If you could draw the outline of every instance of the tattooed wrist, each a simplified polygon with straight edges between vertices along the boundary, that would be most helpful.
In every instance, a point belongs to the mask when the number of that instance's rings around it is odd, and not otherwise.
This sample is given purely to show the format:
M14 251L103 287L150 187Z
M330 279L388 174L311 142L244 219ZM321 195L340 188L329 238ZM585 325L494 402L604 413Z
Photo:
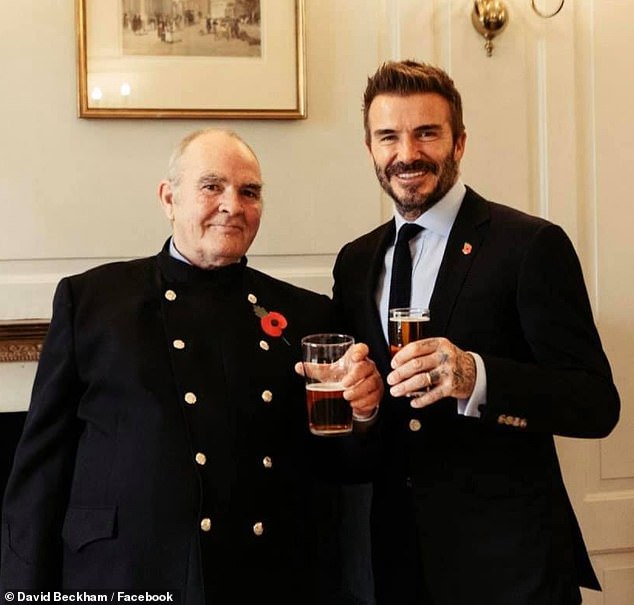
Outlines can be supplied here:
M461 352L458 357L457 363L454 371L453 380L454 389L460 394L470 396L475 386L476 376L476 367L475 360L470 353Z

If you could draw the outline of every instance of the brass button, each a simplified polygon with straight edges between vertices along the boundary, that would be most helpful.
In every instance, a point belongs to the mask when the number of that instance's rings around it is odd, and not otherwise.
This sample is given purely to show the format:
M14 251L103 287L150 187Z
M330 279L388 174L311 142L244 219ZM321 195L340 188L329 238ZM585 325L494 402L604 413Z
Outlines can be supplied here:
M170 301L174 301L177 297L176 293L173 290L169 289L167 290L166 290L164 295L166 300Z
M201 452L197 452L199 453L196 453L195 458L196 463L202 466L206 464L207 459L205 454Z
M502 414L503 415L499 415L497 420L498 424L505 424L506 422L506 415Z
M261 395L262 400L266 403L270 403L273 399L273 395L271 391L269 390L264 390Z
M200 527L202 531L207 532L209 532L211 528L211 522L210 518L203 518L200 523Z
M173 347L176 349L181 350L185 348L185 343L184 341L180 339L177 339L173 341Z
M268 351L269 349L269 345L267 341L261 340L259 343L260 348L265 351Z
M265 456L262 461L263 466L268 469L272 468L273 462L272 464L272 460L269 456Z
M252 531L253 529L253 533L257 536L261 536L264 532L264 527L262 522L256 522L253 526Z
M411 419L409 422L409 429L414 432L416 432L420 430L422 425L421 426L421 422L417 419Z
M192 392L187 392L184 397L185 402L188 404L192 405L196 403L197 399L196 395Z

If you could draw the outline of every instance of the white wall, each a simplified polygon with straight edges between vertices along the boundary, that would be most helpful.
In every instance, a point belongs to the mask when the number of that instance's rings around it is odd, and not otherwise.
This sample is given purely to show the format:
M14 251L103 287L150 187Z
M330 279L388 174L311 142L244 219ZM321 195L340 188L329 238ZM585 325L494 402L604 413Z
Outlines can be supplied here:
M0 318L47 317L50 285L60 275L109 259L156 253L167 233L167 224L157 204L155 191L173 144L187 131L211 124L235 128L255 149L264 165L266 210L262 228L251 256L332 255L349 236L373 226L379 218L378 193L362 143L360 108L364 79L377 63L377 1L309 1L306 6L309 119L284 121L95 120L77 119L74 3L51 0L24 0L4 4L0 40L3 92L0 102L0 132L5 133L0 151L0 206L6 225L0 244L1 289ZM321 226L319 238L310 237Z

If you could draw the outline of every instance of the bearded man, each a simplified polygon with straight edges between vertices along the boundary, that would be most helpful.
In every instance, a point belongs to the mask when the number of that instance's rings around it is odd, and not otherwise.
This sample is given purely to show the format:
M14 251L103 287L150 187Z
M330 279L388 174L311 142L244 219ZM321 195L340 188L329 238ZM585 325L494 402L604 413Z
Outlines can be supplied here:
M370 345L370 353L390 387L380 407L374 428L381 434L374 476L371 522L377 605L473 605L576 605L581 602L579 586L600 589L561 476L553 435L597 439L610 433L618 419L620 402L593 318L580 264L571 242L561 228L545 220L487 200L461 182L458 169L467 144L460 95L447 73L430 65L407 61L384 63L368 81L364 97L365 141L381 186L394 202L394 219L341 248L334 270L334 299L347 331ZM387 327L393 292L405 292L398 305L429 308L425 337L405 345L390 359ZM411 265L404 277L395 277L395 249L400 248L398 256Z

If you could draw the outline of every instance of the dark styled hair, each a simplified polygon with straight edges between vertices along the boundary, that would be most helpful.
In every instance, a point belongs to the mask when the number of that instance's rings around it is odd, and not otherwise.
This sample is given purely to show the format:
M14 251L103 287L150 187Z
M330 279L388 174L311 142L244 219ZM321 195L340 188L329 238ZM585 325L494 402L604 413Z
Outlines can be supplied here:
M454 143L465 130L462 114L462 103L460 94L456 88L453 81L445 71L431 65L410 60L392 61L383 63L374 74L368 80L363 99L363 114L366 144L370 145L370 134L368 120L368 114L370 106L375 97L382 94L390 95L405 96L422 93L435 93L446 99L449 105L450 113L450 122Z

